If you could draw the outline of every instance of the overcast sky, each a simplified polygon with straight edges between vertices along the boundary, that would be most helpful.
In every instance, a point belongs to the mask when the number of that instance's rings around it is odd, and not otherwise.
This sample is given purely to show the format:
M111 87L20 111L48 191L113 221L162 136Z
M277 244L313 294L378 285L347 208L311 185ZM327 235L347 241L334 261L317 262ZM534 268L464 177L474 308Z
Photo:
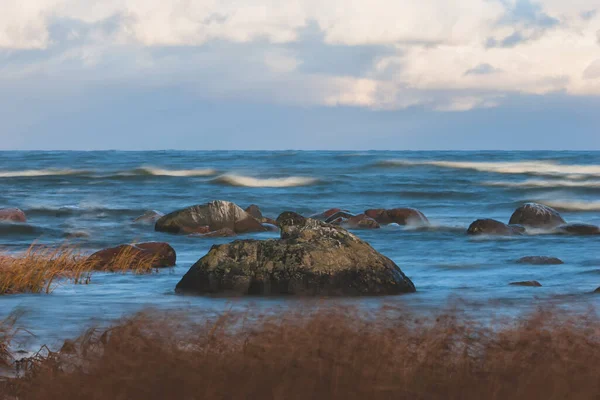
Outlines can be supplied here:
M600 1L594 0L76 0L0 0L0 149L474 149L600 149Z

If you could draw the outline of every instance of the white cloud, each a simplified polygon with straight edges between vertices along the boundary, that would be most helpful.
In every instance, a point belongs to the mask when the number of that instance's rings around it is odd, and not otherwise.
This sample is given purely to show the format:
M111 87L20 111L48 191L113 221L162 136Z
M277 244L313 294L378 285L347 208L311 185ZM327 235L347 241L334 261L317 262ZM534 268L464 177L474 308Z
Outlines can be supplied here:
M22 1L0 0L0 61L0 82L27 80L44 75L66 80L101 80L145 82L149 84L168 84L182 82L212 96L250 95L265 101L278 101L295 104L346 105L379 109L390 109L421 105L444 111L462 111L480 107L494 107L508 93L544 94L559 91L575 95L600 95L600 82L595 78L600 39L600 14L596 0L543 0L410 0L400 1L378 0L288 0L194 0L171 2L160 0L32 0ZM313 56L323 57L319 65L339 66L332 57L340 53L321 51L311 56L310 47L300 52L289 45L302 40L301 31L314 22L322 32L322 46L378 46L371 52L344 53L344 63L352 63L354 56L361 67L349 77L347 68L323 74L319 71L303 71L302 66ZM36 49L40 52L31 56L20 55ZM61 37L56 32L62 28L69 31ZM490 47L490 39L501 45ZM371 54L385 48L381 55Z

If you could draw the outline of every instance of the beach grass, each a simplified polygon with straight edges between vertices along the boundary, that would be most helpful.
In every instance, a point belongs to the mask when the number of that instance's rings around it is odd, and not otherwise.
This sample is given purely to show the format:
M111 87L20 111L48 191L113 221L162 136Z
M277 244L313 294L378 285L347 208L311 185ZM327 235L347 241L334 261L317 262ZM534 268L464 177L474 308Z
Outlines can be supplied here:
M131 247L125 247L108 263L99 263L89 259L87 255L75 247L67 244L57 247L50 247L34 244L25 251L18 254L13 254L6 252L0 254L0 294L33 293L49 293L55 288L57 283L67 281L77 284L88 284L94 271L117 272L123 273L128 272L139 274L149 273L155 270L154 266L157 256L149 257L142 257Z
M370 315L347 307L334 306L263 314L250 311L241 314L231 313L194 323L183 315L144 312L120 321L106 329L91 328L79 338L65 342L62 350L25 362L21 375L0 387L9 398L28 399L270 399L354 399L469 400L594 399L600 392L600 321L596 313L572 315L555 310L539 311L531 315L505 321L484 322L454 311L443 312L431 317L420 316L408 310L387 308Z

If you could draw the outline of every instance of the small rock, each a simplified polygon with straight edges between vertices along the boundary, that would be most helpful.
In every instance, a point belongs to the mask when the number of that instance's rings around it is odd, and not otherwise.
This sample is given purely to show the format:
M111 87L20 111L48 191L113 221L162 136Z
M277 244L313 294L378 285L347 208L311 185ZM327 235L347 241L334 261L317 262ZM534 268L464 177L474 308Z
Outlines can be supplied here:
M339 212L346 211L339 208L333 208L325 211L319 214L315 214L309 217L312 219L315 219L321 221L325 221L331 217L333 215Z
M326 219L325 220L326 223L330 223L340 218L346 219L354 217L354 216L355 215L345 211L339 211L330 216Z
M394 209L370 209L365 211L364 214L378 222L379 224L386 225L394 223L401 225L428 225L429 221L421 211L413 208L396 208Z
M521 264L542 265L557 265L564 264L564 262L558 258L554 257L540 256L528 256L526 257L522 257L515 262Z
M18 222L23 223L28 222L25 214L22 210L15 208L8 208L6 209L0 209L0 221Z
M514 226L508 225L496 220L492 219L478 219L472 223L469 227L467 231L468 234L473 235L519 235L524 232L524 228L519 226Z
M260 209L257 205L253 204L251 205L245 209L246 212L258 220L261 220L263 217L262 213Z
M521 282L514 282L510 283L510 285L517 286L537 287L541 287L542 285L537 281L523 281Z
M351 217L346 220L342 222L342 226L349 229L378 229L382 226L375 220L369 217L364 214L359 214L359 215Z
M152 268L170 267L176 265L176 255L175 251L168 243L160 242L147 242L133 245L126 244L101 250L88 257L88 261L92 264L94 269L102 270L111 269L111 264L117 261L126 254L131 262L131 268L145 261L152 262Z
M545 229L551 229L566 223L557 211L550 207L536 203L527 203L516 209L512 215L509 222L510 225L522 225L526 227Z
M588 224L567 224L558 227L558 231L564 233L579 235L595 235L600 234L600 227L594 225Z
M599 287L592 293L599 293L600 295L600 287Z

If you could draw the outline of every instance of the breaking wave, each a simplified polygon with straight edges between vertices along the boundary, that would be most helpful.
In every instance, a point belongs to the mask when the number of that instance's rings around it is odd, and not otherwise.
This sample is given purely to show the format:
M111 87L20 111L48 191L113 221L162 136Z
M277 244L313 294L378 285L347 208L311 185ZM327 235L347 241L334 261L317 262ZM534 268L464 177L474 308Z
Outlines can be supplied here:
M63 169L42 169L40 170L33 170L11 171L0 171L0 178L28 177L58 176L79 175L84 175L92 173L87 170Z
M154 167L141 167L128 172L122 174L135 175L165 176L178 177L210 176L214 175L218 172L213 169L200 169L178 170L173 170Z
M422 161L400 160L386 160L378 163L379 166L434 166L443 168L462 169L467 169L485 172L490 172L504 174L525 174L545 176L566 176L577 177L600 176L600 165L584 165L562 164L546 161L501 162L468 162L446 161Z
M257 178L239 175L227 174L218 177L213 180L213 182L231 186L254 187L289 187L308 186L317 183L318 179L307 177L295 177L273 178Z
M558 200L556 201L543 201L542 203L546 205L556 209L560 211L600 211L600 201L580 201Z

